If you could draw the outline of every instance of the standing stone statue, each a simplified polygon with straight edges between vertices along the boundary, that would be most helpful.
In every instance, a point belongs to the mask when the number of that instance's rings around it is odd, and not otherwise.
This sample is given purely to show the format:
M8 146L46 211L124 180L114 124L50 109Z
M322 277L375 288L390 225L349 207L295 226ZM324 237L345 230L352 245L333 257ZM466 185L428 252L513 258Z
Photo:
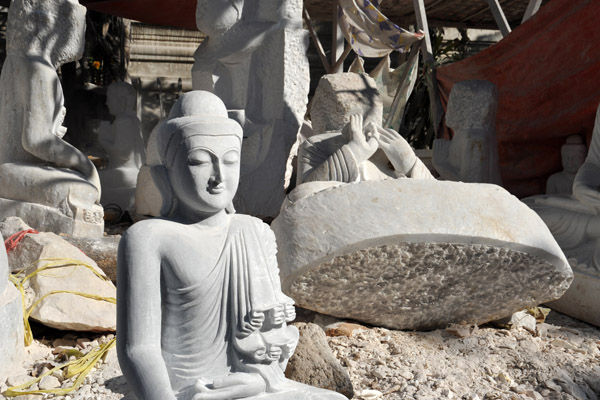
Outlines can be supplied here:
M435 139L433 146L433 165L443 179L447 180L477 183L490 183L502 185L499 165L497 141L495 132L496 112L498 104L498 94L496 86L489 81L477 80L459 82L453 86L449 97L446 118L447 126L454 130L454 136L451 141L444 139Z
M0 79L0 134L2 141L0 154L0 217L19 216L34 228L79 236L101 236L103 232L103 210L97 203L100 198L100 181L95 167L83 153L62 139L66 131L62 124L66 113L61 85L56 70L62 64L82 58L85 29L85 8L73 0L14 0L9 10L7 33L7 56Z
M299 151L297 184L318 181L352 182L399 177L409 177L433 179L431 173L419 159L405 139L394 130L381 128L383 108L375 83L370 76L351 73L322 76L314 96L311 114L315 134L302 143Z
M124 374L136 395L143 400L260 398L269 399L345 399L342 395L287 380L282 373L298 341L298 329L286 324L295 318L293 301L281 292L277 266L275 238L269 227L254 217L232 214L231 203L239 183L242 133L240 125L228 117L227 110L219 98L209 92L195 91L183 95L174 106L177 111L161 126L157 136L160 164L154 167L158 179L162 179L161 192L165 201L161 219L147 220L136 224L127 231L120 243L118 259L118 357Z
M100 126L99 135L99 142L105 150L108 156L108 165L106 169L100 171L100 177L102 185L102 194L101 203L105 206L116 203L123 211L129 211L132 215L135 204L135 197L137 176L145 155L144 143L141 134L141 124L136 112L136 105L137 95L134 87L130 84L123 82L115 82L107 88L107 105L111 114L115 116L114 122L103 121Z
M244 143L241 162L241 182L235 201L236 208L242 212L261 217L275 217L285 197L284 184L287 159L305 114L310 81L308 60L305 53L308 47L308 33L302 26L302 0L198 0L196 18L198 29L209 36L196 51L192 76L194 89L213 92L222 99L230 113L242 126L244 131Z
M565 143L561 148L561 156L563 171L553 174L548 178L546 186L546 194L566 194L571 195L574 181L577 173L579 169L584 162L586 157L587 150L582 137L578 135L568 136Z

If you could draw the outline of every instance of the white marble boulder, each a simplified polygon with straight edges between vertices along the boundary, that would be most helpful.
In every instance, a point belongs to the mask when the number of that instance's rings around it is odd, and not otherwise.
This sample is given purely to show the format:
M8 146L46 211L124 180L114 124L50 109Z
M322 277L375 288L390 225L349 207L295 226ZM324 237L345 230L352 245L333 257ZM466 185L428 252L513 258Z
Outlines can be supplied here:
M26 308L48 295L33 310L29 317L45 325L56 329L82 331L116 331L116 304L107 301L86 297L71 293L50 293L56 291L69 291L94 296L116 299L116 287L105 276L104 272L88 257L80 250L52 232L41 232L26 235L8 255L8 264L13 272L25 268L25 274L29 275L55 260L59 261L56 267L49 268L34 275L24 284ZM19 219L13 217L0 222L0 231L7 237L22 230L31 229ZM89 265L97 274L93 272L83 264ZM19 295L19 308L21 306Z
M411 179L397 179L334 185L305 197L291 193L279 216L272 223L279 247L278 258L284 292L293 298L299 306L337 317L349 318L395 329L432 329L462 322L479 324L508 316L519 310L559 298L568 288L573 278L573 274L562 252L542 220L531 210L503 189L494 185ZM313 183L300 185L297 190ZM322 187L324 182L314 182Z
M9 282L8 277L9 272L6 252L3 243L2 235L0 233L0 240L2 240L2 244L0 244L0 377L5 377L16 367L20 366L24 351L24 330L22 309L21 296L19 292L12 283Z

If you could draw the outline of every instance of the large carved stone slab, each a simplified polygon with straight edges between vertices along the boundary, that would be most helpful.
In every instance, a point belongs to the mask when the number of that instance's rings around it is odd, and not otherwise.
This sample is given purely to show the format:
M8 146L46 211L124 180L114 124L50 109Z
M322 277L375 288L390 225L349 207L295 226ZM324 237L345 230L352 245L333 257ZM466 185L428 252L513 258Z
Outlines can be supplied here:
M363 182L332 187L295 200L294 192L272 225L279 247L278 258L284 292L294 298L299 306L338 317L349 318L397 329L431 329L461 322L480 324L509 315L518 310L559 298L567 289L573 278L572 272L563 254L542 220L531 210L503 189L494 185L410 179Z

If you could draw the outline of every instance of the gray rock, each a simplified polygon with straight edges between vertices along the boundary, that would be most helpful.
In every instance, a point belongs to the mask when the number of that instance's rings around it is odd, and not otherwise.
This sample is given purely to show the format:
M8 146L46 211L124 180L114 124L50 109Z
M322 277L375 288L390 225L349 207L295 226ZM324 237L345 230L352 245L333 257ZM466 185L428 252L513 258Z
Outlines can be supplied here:
M348 373L334 356L327 342L327 338L321 327L312 323L294 323L300 333L300 338L294 354L289 361L288 365L285 372L287 378L303 383L314 386L335 391L348 397L352 398L354 394L353 386Z
M60 387L61 383L56 377L52 376L45 376L40 380L39 385L39 389L44 390L54 389Z
M100 269L110 278L113 283L116 283L117 254L118 250L118 245L122 236L119 235L115 236L106 236L99 238L80 238L69 236L64 237L64 239L85 253L90 258L94 260Z
M279 247L278 258L284 292L292 297L300 307L342 318L348 318L397 329L431 329L461 322L479 324L504 317L516 312L560 297L570 285L573 274L562 252L542 220L530 209L499 186L415 179L399 179L346 184L318 192L287 204L272 225Z

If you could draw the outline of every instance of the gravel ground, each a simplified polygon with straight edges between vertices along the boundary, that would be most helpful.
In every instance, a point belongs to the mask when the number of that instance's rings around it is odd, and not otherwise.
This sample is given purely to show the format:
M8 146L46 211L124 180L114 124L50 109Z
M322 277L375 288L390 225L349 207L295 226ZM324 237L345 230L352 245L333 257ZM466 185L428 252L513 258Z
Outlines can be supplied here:
M597 399L600 394L600 329L553 311L544 323L538 324L533 332L520 328L508 330L490 326L474 327L463 326L458 328L425 332L407 332L376 328L355 329L351 337L344 336L328 337L329 343L335 355L348 370L358 399ZM5 391L8 384L19 384L44 370L65 361L65 349L75 348L85 353L111 339L112 335L83 337L70 333L57 338L51 332L28 348L24 370L15 372L7 381L0 384L0 391ZM116 350L112 349L105 360L94 369L77 391L65 396L39 395L20 396L15 399L41 399L46 398L78 400L97 399L108 400L129 399L128 389L117 362ZM37 385L41 387L68 386L73 380L61 381L61 376L57 374Z

